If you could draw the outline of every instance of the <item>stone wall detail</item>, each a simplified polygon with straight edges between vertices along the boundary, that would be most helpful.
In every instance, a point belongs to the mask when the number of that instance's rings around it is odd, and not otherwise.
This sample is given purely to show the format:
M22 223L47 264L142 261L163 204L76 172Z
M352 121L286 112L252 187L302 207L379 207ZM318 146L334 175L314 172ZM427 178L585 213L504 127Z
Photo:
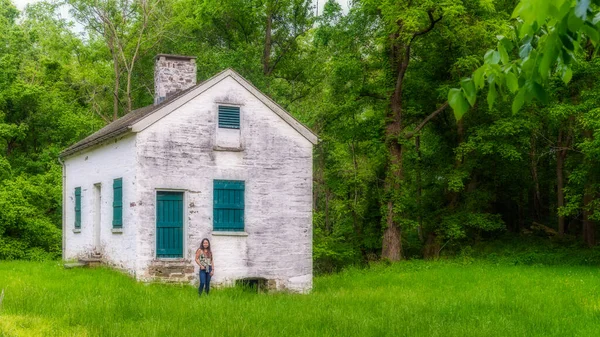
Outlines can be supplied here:
M196 57L159 54L156 58L154 74L155 84L155 91L154 104L156 105L173 95L196 85L196 73L197 69L195 59Z
M198 278L191 260L172 261L154 260L150 265L148 271L149 274L153 280L165 282L186 283L192 283Z
M138 278L157 279L157 273L149 270L156 257L155 221L156 207L156 190L183 191L185 203L183 258L193 261L195 252L203 238L209 238L213 249L215 268L212 286L229 286L241 279L259 279L272 280L268 288L285 291L308 292L312 286L312 143L232 78L223 79L157 122L137 134L136 145L139 170L137 176L138 200L144 203L135 207L139 217L137 272ZM213 180L236 180L245 182L244 233L214 232L213 227ZM218 105L240 105L240 149L230 150L218 149ZM192 263L197 274L198 267Z

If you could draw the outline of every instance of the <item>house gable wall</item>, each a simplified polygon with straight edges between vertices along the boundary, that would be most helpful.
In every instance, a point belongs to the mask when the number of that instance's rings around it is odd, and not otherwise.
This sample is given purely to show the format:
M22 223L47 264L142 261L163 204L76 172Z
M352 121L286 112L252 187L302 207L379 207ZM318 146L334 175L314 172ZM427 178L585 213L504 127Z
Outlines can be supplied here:
M303 291L311 288L312 280L312 143L231 77L226 77L201 94L137 134L137 171L138 251L137 276L151 279L151 265L165 261L156 261L156 214L156 189L168 189L185 191L184 263L192 264L195 251L203 237L211 239L215 261L214 283L226 284L242 278L257 277L275 280L278 287ZM245 235L216 235L213 231L213 183L215 179L245 181ZM219 104L241 106L240 146L231 146L231 137L222 139L217 129Z

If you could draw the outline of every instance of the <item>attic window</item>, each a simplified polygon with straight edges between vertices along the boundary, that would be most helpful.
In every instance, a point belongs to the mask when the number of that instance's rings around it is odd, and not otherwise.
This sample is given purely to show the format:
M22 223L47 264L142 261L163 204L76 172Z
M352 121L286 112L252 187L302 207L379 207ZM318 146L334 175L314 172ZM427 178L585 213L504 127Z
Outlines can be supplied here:
M240 129L240 108L231 106L221 106L221 104L218 108L218 118L219 128Z

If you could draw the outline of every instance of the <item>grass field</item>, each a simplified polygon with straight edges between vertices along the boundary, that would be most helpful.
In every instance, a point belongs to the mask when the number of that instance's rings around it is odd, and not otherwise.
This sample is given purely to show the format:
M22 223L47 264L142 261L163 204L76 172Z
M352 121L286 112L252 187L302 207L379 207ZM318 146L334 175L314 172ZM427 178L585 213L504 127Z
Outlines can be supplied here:
M515 266L476 262L472 263L415 261L395 264L390 266L378 265L363 270L355 269L329 276L315 278L314 291L309 295L279 294L258 294L238 289L215 290L209 297L198 298L196 289L188 286L150 285L141 284L118 272L107 269L85 269L65 270L59 262L0 262L0 289L5 289L5 297L0 310L0 336L356 336L600 336L600 271L597 267L537 266Z

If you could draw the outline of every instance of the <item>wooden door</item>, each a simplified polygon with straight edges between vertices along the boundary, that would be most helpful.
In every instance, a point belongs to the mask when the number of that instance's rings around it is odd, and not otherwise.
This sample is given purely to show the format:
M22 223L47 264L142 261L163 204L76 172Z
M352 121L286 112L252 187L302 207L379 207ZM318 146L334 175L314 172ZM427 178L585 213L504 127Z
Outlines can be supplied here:
M177 192L157 191L157 212L156 219L157 232L156 239L157 257L162 258L174 258L183 257L183 192Z

